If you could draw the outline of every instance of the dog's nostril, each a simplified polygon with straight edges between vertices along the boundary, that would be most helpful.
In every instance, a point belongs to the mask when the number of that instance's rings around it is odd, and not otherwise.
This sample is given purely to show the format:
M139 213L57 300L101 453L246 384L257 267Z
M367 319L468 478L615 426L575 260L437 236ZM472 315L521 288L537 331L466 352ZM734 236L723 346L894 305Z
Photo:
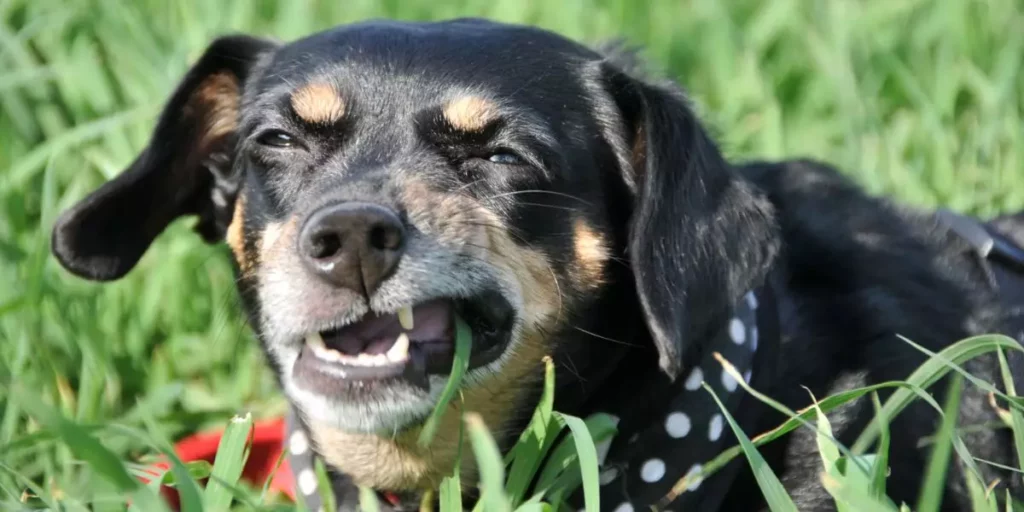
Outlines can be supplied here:
M313 212L304 224L299 235L298 249L304 262L312 272L334 286L347 288L368 295L374 291L381 282L389 277L396 268L404 250L405 228L396 212L383 206L370 203L347 202L328 205Z
M393 251L400 248L402 241L402 235L399 229L393 227L383 226L376 226L371 229L369 236L369 240L372 247L379 250L389 250Z
M342 241L340 235L333 233L322 233L312 238L310 256L316 259L323 259L335 256L341 251L342 245Z

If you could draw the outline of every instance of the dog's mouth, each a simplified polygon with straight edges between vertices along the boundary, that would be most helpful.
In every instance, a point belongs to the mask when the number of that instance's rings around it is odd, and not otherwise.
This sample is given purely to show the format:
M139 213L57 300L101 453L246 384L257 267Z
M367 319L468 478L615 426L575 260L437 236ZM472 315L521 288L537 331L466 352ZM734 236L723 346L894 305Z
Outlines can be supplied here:
M394 313L380 315L371 313L357 322L340 328L308 334L293 368L293 375L302 386L328 395L348 389L353 382L360 385L385 379L402 379L423 387L428 387L428 375L447 375L452 369L455 351L455 318L460 318L471 328L472 337L469 364L470 369L486 365L499 357L505 350L510 340L514 316L511 305L498 292L488 292L469 299L435 299L402 308Z

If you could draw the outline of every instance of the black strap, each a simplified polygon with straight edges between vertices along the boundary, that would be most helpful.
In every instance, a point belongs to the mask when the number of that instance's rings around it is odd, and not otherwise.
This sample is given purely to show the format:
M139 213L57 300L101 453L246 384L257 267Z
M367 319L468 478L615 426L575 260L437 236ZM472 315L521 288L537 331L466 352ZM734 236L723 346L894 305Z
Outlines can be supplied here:
M1016 272L1024 273L1024 249L1014 243L1008 238L989 227L974 219L946 209L942 209L937 212L936 216L940 221L970 245L982 260L988 260L1002 265ZM994 285L995 281L990 270L986 269L990 285Z

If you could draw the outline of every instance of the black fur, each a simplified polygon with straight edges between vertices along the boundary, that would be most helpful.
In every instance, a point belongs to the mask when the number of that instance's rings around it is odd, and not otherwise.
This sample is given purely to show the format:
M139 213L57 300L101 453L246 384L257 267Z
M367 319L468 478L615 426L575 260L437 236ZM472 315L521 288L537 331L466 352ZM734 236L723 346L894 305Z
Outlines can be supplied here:
M795 409L809 404L805 386L819 397L850 387L903 378L925 359L896 336L901 335L934 350L976 333L1003 332L1024 338L1024 286L1020 277L998 269L1002 291L989 289L969 246L930 216L870 197L828 165L807 161L728 164L676 86L644 78L635 55L617 49L595 52L547 32L478 21L458 21L437 24L368 23L335 29L277 49L269 43L242 37L219 39L186 77L158 122L151 145L126 172L62 216L54 229L53 251L69 271L94 280L118 279L131 269L158 233L178 215L199 214L201 231L213 239L223 235L236 192L246 196L248 232L331 195L389 201L395 168L415 169L420 175L489 198L491 208L506 213L519 241L543 249L560 277L571 264L570 216L551 216L552 206L581 213L611 243L614 258L598 291L579 297L570 312L572 323L550 334L557 342L560 373L556 408L580 415L599 410L606 394L628 392L631 378L660 367L670 379L689 368L711 330L724 322L729 304L769 278L780 300L783 337L776 382L766 392ZM532 164L512 169L482 167L472 159L483 149L480 141L451 140L432 124L438 99L452 91L481 89L501 99L512 114L495 136L530 155ZM215 72L229 72L243 87L237 131L195 155L195 128L183 112L199 83ZM281 91L309 76L323 76L359 93L338 130L308 129L281 115ZM935 412L918 403L894 420L889 491L896 500L914 503L929 451L916 443L936 430ZM832 502L819 484L820 465L813 434L799 432L762 450L794 496L800 510L833 510ZM252 143L267 118L309 137L308 155L283 161L269 157ZM968 447L978 457L1013 466L1013 443L1007 429L965 435ZM870 402L864 400L835 414L832 422L840 441L851 442L873 416ZM751 474L740 475L722 510L758 510L765 506ZM983 392L968 386L961 408L961 422L975 424L997 419ZM968 500L955 463L943 510L963 510ZM998 383L998 367L990 356L967 365L980 378ZM986 476L1019 493L1020 478L982 464ZM764 408L756 431L777 426L783 418ZM1024 214L999 224L1024 239ZM260 305L243 279L251 320ZM201 169L212 158L221 162L218 180ZM660 397L637 396L637 410L655 405Z

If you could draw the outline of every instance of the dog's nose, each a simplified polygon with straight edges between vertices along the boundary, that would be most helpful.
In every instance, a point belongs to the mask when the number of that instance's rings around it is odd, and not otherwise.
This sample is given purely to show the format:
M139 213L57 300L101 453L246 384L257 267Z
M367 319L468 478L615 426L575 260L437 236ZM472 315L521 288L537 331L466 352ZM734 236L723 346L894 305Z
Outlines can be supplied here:
M397 266L404 248L405 231L402 222L394 211L376 204L347 202L328 206L315 211L304 224L300 234L298 248L301 258L314 273L332 285L347 288L368 295L373 293L383 280L389 276Z

